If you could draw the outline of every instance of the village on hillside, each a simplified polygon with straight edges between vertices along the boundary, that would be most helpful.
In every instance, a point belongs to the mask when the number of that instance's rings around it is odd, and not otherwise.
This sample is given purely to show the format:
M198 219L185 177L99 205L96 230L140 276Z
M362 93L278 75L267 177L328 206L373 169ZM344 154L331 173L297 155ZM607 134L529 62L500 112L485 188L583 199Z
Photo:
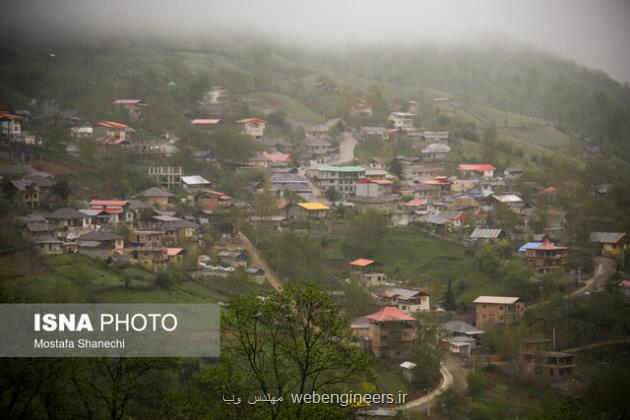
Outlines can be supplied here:
M614 228L616 212L606 213L617 190L614 178L600 180L606 172L599 148L583 143L576 152L593 170L593 184L573 185L564 163L542 154L535 157L505 141L507 131L525 131L502 120L474 124L457 122L467 109L460 98L411 93L405 98L390 96L376 86L350 94L341 81L320 73L308 88L327 97L339 97L332 111L309 118L284 111L281 101L221 86L205 86L183 115L173 115L154 99L137 99L132 93L106 98L98 118L84 118L85 111L56 98L30 99L0 112L0 171L2 202L2 278L8 295L20 301L43 299L44 282L51 280L60 300L141 300L215 302L230 308L230 300L248 291L263 296L306 281L318 284L343 317L351 345L373 359L383 383L391 382L410 394L406 407L367 406L356 412L357 418L394 417L399 410L428 410L433 404L447 404L441 388L466 389L466 377L486 368L495 382L518 380L568 396L579 391L585 381L579 347L627 335L605 336L602 326L581 335L560 319L559 310L570 311L592 296L619 295L630 299L630 274L626 271L630 234ZM102 285L88 278L89 294L76 285L83 273L103 273ZM179 95L179 81L172 80L160 89Z

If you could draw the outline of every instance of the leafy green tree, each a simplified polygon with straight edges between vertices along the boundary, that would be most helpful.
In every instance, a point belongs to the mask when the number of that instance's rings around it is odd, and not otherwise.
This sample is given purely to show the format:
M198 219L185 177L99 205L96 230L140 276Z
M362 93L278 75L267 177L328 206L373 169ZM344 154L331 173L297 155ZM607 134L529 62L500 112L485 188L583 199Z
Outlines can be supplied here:
M387 222L386 216L377 210L373 209L368 209L367 211L354 217L349 223L345 238L342 244L342 250L347 257L356 258L362 257L369 258L373 258L382 237L386 230Z
M270 294L261 299L258 295L245 295L238 297L231 302L223 324L231 338L226 344L225 350L244 371L245 380L256 388L257 393L268 394L284 398L277 404L265 404L270 418L312 418L314 408L299 404L290 404L289 392L301 393L330 391L366 376L370 363L367 354L351 344L347 319L339 315L338 308L331 302L327 293L313 284L298 286L289 284L283 291Z
M333 187L329 187L325 192L325 198L329 201L333 203L337 202L341 197L340 193Z

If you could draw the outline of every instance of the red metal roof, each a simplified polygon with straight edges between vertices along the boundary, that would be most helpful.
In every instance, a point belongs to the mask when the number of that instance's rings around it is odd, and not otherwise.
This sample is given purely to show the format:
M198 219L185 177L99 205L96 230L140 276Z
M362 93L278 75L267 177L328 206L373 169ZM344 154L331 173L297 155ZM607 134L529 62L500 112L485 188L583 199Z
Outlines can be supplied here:
M365 179L360 179L356 181L356 183L361 184L370 184L385 185L389 185L393 184L393 181L384 179L371 179L363 178Z
M560 250L567 249L567 247L561 247L557 246L551 242L548 238L545 238L543 243L540 245L529 249L540 250Z
M193 119L191 122L192 125L218 125L221 121L221 119Z
M433 180L426 180L428 181L424 181L423 184L428 185L449 185L449 182L445 181Z
M175 256L179 254L183 251L184 251L184 248L167 248L167 255L170 256Z
M9 119L13 120L14 119L18 119L22 117L5 112L0 112L0 119Z
M492 171L496 170L496 167L490 164L461 164L457 167L462 171L474 171L479 172L488 171Z
M630 288L630 280L623 280L619 283L619 287L626 288Z
M350 265L354 266L365 267L373 264L376 262L373 260L359 258L351 262L350 261Z
M419 198L415 198L406 203L405 204L406 207L419 207L424 205L427 203L427 199Z
M397 307L391 306L387 306L372 314L367 316L368 319L376 321L412 321L416 319L406 314Z

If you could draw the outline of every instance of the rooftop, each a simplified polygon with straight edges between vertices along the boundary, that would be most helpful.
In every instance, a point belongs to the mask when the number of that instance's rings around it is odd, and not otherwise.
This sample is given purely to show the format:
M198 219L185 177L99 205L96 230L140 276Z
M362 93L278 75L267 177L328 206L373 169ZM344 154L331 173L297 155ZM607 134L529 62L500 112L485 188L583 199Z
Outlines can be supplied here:
M492 171L496 170L496 167L490 164L460 164L458 167L459 170L464 171L473 171L477 172Z
M374 260L359 258L349 263L353 266L364 267L374 264L375 262Z
M297 203L298 206L306 210L310 211L329 210L329 207L321 203L317 202L303 202L301 203Z
M513 304L521 299L518 297L513 297L491 296L480 296L474 300L473 303L492 304L504 304L508 305Z
M315 168L319 171L345 172L361 172L365 171L365 167L356 165L337 166L326 164L322 164L324 165L319 165Z
M414 318L406 314L397 307L393 306L386 306L374 313L367 316L367 318L373 321L414 321Z

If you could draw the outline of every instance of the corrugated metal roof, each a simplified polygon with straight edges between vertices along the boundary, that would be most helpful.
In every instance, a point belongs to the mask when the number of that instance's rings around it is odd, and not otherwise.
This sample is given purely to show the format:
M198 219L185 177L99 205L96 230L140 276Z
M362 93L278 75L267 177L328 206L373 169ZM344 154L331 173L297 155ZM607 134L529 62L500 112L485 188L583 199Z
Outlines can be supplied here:
M470 236L470 238L477 239L496 239L501 235L502 231L501 229L492 229L476 228Z
M473 303L499 304L514 304L521 299L518 297L513 297L493 296L480 296L474 300Z
M626 234L622 232L592 232L590 236L592 242L607 243L616 243L622 239Z

